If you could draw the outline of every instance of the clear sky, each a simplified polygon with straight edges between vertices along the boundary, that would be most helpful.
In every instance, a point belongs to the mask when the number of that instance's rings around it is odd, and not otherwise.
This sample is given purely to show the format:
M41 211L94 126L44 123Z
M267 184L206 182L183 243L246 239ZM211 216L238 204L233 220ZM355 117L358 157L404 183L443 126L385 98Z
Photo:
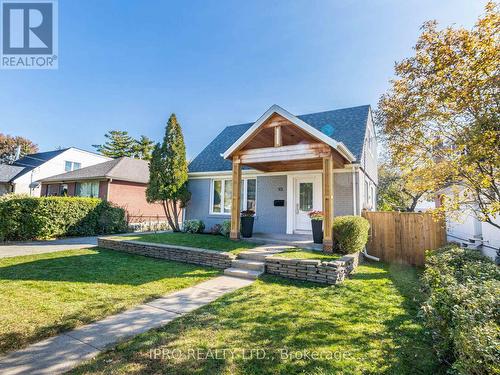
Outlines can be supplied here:
M190 158L201 151L219 131L228 125L254 121L273 104L278 104L296 115L364 104L376 106L379 96L387 89L394 63L411 54L422 22L434 18L442 25L472 26L483 11L485 0L374 0L368 1L330 0L237 1L207 0L191 1L113 0L59 0L59 69L51 71L0 71L0 132L28 137L38 144L42 151L70 145L93 151L92 144L102 143L106 131L112 129L127 130L135 137L144 134L157 141L161 139L166 121L173 111L182 124Z

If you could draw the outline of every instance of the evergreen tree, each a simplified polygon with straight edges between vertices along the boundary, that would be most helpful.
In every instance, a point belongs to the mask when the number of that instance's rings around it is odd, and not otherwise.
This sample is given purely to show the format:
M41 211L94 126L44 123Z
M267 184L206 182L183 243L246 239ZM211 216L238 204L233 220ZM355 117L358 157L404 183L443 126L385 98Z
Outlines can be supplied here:
M190 194L187 189L188 169L184 140L181 127L176 118L175 114L172 114L169 119L165 130L165 134L162 144L159 143L155 145L150 163L150 180L146 192L147 201L151 203L156 202L161 202L170 227L175 231L180 231L179 224L179 218L180 210L187 202L190 198Z
M135 141L135 143L133 147L133 154L134 158L146 160L151 160L152 152L154 148L154 142L149 138L147 136L141 135L140 139Z
M127 131L112 130L105 134L106 142L102 145L93 145L99 153L105 156L113 158L117 158L125 156L132 157L134 150L134 146L136 142L131 136L129 136Z

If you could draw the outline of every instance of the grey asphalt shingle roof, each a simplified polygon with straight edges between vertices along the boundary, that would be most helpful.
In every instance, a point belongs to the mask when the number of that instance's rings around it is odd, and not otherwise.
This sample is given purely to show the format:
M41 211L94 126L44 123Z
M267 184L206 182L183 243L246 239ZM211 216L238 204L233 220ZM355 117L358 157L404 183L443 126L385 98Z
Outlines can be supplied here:
M11 181L18 175L23 171L24 167L17 166L5 164L0 164L0 182L3 183L9 182Z
M54 182L75 181L104 178L111 178L111 179L128 181L140 183L147 183L149 180L149 164L147 161L125 157L120 157L122 158L115 159L91 166L53 176L40 180L42 182Z
M48 161L69 149L68 147L64 149L37 153L26 155L19 159L15 161L12 165L24 168L16 177L18 177L29 172L35 168L38 167Z
M366 127L370 109L369 105L360 106L308 114L297 116L298 118L339 142L343 142L354 155L358 161L361 157ZM223 159L220 155L226 151L231 145L253 125L253 123L247 123L238 125L228 126L203 150L197 156L189 165L189 172L197 172L222 171L231 170L231 161Z

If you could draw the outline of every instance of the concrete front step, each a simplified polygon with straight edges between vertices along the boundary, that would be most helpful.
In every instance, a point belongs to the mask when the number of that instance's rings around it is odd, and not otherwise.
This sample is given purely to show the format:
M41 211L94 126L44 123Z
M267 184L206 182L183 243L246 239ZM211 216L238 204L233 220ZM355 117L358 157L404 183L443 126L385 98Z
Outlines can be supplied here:
M276 254L282 251L274 251L270 250L268 251L247 251L238 253L237 258L240 259L250 260L264 262L266 257Z
M262 273L263 275L263 271L250 270L246 269L236 268L232 267L224 270L224 274L228 276L254 280L258 278Z
M260 261L249 260L245 259L236 259L232 261L232 267L235 268L251 270L260 271L265 271L265 263Z

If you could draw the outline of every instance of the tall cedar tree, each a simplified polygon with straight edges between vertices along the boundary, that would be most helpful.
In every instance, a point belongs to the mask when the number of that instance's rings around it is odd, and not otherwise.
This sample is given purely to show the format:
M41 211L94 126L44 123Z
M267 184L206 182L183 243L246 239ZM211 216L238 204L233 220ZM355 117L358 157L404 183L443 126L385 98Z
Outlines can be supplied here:
M175 114L172 114L169 119L165 130L165 134L162 144L159 143L155 145L150 163L150 180L146 192L147 201L151 203L156 202L162 203L170 227L175 231L180 231L179 224L180 209L184 207L187 202L191 197L187 189L188 167L186 157L185 145L181 127L176 118Z
M137 142L130 136L129 136L127 131L111 130L105 136L107 140L103 145L93 145L99 153L105 156L113 158L117 158L125 156L129 157L133 156L134 150L134 146Z
M140 139L135 141L135 143L133 147L133 157L138 159L147 160L151 160L152 154L152 152L154 148L154 142L149 138L147 136L141 135Z
M38 151L38 146L30 140L20 136L15 136L7 135L0 133L0 163L4 163L9 164L15 161L15 155L18 147L21 146L20 153L20 158L28 154L35 153Z

